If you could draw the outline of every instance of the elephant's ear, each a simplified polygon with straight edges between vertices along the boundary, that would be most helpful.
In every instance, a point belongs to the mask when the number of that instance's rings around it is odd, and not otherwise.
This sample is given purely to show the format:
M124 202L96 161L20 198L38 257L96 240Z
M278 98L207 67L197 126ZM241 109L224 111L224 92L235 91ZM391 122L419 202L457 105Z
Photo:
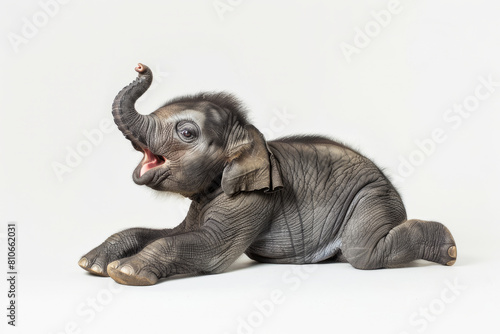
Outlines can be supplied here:
M223 172L221 185L225 194L230 195L240 192L246 192L260 190L267 192L277 191L283 187L282 181L278 165L263 136L253 125L246 125L239 134L240 139L235 141L229 149L229 162Z

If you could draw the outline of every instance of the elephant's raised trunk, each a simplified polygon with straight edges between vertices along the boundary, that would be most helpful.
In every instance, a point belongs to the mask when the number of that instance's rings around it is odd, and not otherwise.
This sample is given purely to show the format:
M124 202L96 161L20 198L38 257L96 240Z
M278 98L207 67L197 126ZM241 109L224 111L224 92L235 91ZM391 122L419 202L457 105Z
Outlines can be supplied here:
M151 85L153 78L153 74L149 67L139 63L135 70L139 73L137 79L121 90L115 98L112 108L112 113L116 124L125 137L134 143L143 146L147 146L147 134L153 132L156 125L153 116L149 115L143 115L138 113L135 108L135 103L139 97L141 97Z

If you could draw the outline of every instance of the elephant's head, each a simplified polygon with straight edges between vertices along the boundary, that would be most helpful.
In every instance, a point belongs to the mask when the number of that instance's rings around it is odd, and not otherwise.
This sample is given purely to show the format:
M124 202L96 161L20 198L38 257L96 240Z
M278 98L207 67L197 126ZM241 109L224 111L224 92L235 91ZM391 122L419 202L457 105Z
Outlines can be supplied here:
M191 196L205 192L216 181L220 181L223 190L228 196L238 192L259 190L272 191L281 188L282 184L277 164L262 135L253 125L249 124L240 103L231 95L224 93L205 93L177 98L167 103L149 115L139 114L135 108L135 102L151 85L153 79L152 70L140 63L135 69L139 74L136 80L119 92L114 101L112 111L115 122L125 137L131 141L134 148L145 155L133 173L133 181L140 185L146 185L157 190L179 193L185 196Z

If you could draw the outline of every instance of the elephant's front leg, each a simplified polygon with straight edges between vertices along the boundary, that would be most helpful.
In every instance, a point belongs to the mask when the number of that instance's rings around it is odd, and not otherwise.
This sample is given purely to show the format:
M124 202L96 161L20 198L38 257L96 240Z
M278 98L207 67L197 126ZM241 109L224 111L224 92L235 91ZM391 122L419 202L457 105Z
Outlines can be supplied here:
M209 223L199 230L192 232L156 240L145 247L142 251L131 257L118 260L109 264L107 270L110 276L119 283L130 285L151 285L156 283L158 279L177 274L202 273L218 273L223 271L245 251L257 234L255 230L250 231L248 227L239 229L235 228L226 231L227 226L222 226L216 223Z
M107 266L110 262L133 255L140 251L149 243L157 239L162 238L172 233L175 230L169 229L158 229L136 228L132 228L114 234L108 238L100 245L89 252L80 259L78 263L82 268L93 274L101 276L108 276L107 270Z

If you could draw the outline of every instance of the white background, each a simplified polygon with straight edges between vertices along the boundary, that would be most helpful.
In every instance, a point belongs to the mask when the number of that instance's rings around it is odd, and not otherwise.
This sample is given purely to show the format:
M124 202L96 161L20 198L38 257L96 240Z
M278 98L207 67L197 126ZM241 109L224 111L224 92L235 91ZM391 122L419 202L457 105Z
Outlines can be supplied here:
M162 333L445 333L483 332L496 326L500 299L498 247L499 223L497 211L500 166L498 157L500 86L478 103L468 117L451 122L444 119L452 106L472 102L481 77L500 83L500 6L493 1L403 1L382 27L373 16L388 8L388 1L356 2L352 1L72 1L44 10L38 1L2 2L0 12L2 59L0 142L0 209L2 225L1 264L6 274L6 223L18 222L18 327L6 326L7 284L1 279L1 326L13 333L142 333L152 329ZM111 104L118 91L134 79L137 61L149 65L157 76L153 87L138 104L138 110L147 114L173 96L207 90L226 90L234 93L246 103L256 126L270 138L295 133L330 135L358 149L392 175L405 201L409 217L441 221L452 230L458 245L459 259L453 268L421 262L402 269L359 271L344 263L308 267L255 264L244 257L222 275L169 279L151 287L128 287L86 273L76 265L80 257L114 232L133 226L170 227L179 224L188 207L185 198L157 196L153 191L133 184L131 174L141 157L114 126L89 146L85 135L111 119ZM56 176L54 164L65 164L70 151L80 149L86 154L69 172ZM428 146L427 154L423 154L415 142L428 142L436 128L446 140ZM401 179L402 159L415 161L412 172ZM340 46L361 46L348 58ZM230 10L218 14L213 3L229 4ZM358 35L367 28L372 29L367 41ZM14 35L24 39L18 46L10 42ZM284 119L277 118L277 111L291 115ZM36 22L38 31L26 27Z

